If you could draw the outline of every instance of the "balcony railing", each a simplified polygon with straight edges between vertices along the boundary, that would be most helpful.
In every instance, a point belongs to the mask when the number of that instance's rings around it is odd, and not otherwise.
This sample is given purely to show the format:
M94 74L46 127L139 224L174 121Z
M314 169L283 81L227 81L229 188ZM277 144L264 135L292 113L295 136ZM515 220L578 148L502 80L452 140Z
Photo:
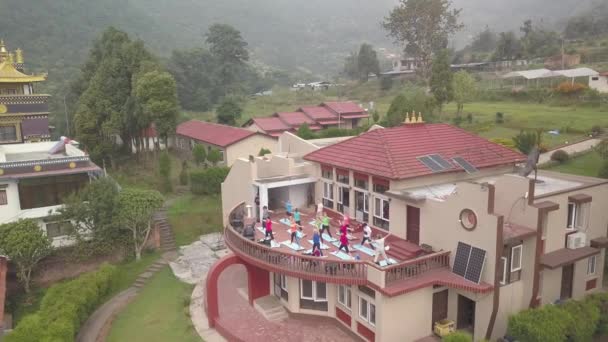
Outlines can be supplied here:
M229 247L235 252L251 262L260 264L259 266L284 274L302 278L307 278L313 280L334 283L363 284L367 284L367 264L359 261L345 261L329 260L316 257L312 257L290 253L281 252L243 237L230 226L225 229L225 240Z
M449 268L450 258L450 251L442 251L404 262L384 268L385 276L385 286L389 286L399 281L406 280L418 277L431 270L442 268Z

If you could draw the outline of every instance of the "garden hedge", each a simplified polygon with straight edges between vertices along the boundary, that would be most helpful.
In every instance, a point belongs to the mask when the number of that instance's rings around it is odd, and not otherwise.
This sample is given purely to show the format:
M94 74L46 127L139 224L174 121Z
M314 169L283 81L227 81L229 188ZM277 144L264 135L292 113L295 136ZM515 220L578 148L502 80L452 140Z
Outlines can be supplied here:
M106 297L110 291L116 272L116 267L105 263L97 271L88 273L70 281L57 284L48 289L41 302L40 309L35 313L24 317L10 334L5 337L5 342L66 342L73 341L81 325Z
M473 342L473 338L471 334L466 332L458 331L456 331L442 338L442 342Z
M219 194L221 190L221 184L225 179L230 169L226 167L212 167L204 170L197 170L190 172L190 176L191 190L193 194L200 195Z

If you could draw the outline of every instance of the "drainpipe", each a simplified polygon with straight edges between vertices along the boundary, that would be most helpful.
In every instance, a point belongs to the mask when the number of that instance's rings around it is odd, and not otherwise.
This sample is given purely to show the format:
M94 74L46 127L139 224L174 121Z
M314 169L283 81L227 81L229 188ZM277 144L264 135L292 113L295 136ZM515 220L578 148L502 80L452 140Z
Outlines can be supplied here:
M491 315L485 337L485 339L490 340L493 330L496 319L497 313L499 308L500 298L500 279L502 275L502 270L500 267L503 245L503 230L504 218L501 214L501 216L497 216L496 242L495 257L495 270L494 281L493 302L493 306Z

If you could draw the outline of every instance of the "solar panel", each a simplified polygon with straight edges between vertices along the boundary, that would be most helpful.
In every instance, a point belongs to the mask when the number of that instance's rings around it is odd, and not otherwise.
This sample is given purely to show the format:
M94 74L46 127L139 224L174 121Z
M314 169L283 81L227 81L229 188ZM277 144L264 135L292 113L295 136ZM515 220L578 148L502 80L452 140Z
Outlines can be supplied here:
M470 255L472 247L469 245L462 242L458 242L456 254L453 267L453 273L457 274L463 277L465 276Z
M444 159L438 154L433 154L428 156L438 164L444 169L450 169L453 167L449 162Z
M465 274L464 278L473 282L479 284L481 276L485 262L486 251L475 247L473 247L471 251L469 260L467 268Z
M472 165L463 158L461 157L456 157L452 159L456 163L461 167L468 173L471 174L476 172L479 170Z
M424 156L422 157L418 157L417 159L421 162L433 172L439 172L444 170L444 169L441 165L434 161L428 156Z

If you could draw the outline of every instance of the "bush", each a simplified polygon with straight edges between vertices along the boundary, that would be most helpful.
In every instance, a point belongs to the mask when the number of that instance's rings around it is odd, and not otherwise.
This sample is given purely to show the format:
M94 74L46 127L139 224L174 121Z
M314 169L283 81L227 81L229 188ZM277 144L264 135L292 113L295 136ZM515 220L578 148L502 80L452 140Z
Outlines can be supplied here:
M508 323L508 330L507 335L514 337L517 341L536 342L543 342L550 341L554 342L567 341L567 333L572 324L572 319L568 313L563 309L557 306L552 305L548 305L538 309L528 309L510 317Z
M180 185L187 185L188 183L188 164L186 160L185 159L182 163L182 168L179 177Z
M272 153L271 150L262 147L259 152L258 155L259 156L263 156L267 154L271 154Z
M565 81L559 84L555 89L556 92L562 95L573 95L578 94L582 92L588 88L586 85L580 83L576 83L572 84L573 83Z
M495 115L495 120L496 124L503 124L504 122L504 114L501 112L497 112Z
M442 342L473 342L473 338L472 335L466 332L456 331L442 338Z
M230 169L226 167L212 167L204 170L198 170L190 172L190 178L191 190L193 194L199 195L218 194L221 190L221 184L225 179Z
M551 154L550 159L553 161L555 161L561 164L562 163L566 162L569 158L569 155L566 151L562 150L556 150Z
M595 334L599 336L603 336L608 335L608 293L596 293L598 294L593 294L585 298L585 301L589 303L598 308L600 315L598 320L596 329Z
M48 289L41 302L40 309L35 313L24 317L10 334L5 337L5 342L28 342L41 341L66 342L73 341L81 325L95 309L106 297L109 292L116 273L116 267L104 263L97 271L85 274L73 280L55 285Z
M385 91L391 89L393 85L393 80L391 77L385 76L380 78L380 89Z
M600 316L600 309L591 302L587 301L568 301L560 307L572 317L571 325L567 333L570 342L582 342L591 341L597 329Z
M591 135L594 137L596 137L602 134L603 132L602 126L596 125L591 128Z

